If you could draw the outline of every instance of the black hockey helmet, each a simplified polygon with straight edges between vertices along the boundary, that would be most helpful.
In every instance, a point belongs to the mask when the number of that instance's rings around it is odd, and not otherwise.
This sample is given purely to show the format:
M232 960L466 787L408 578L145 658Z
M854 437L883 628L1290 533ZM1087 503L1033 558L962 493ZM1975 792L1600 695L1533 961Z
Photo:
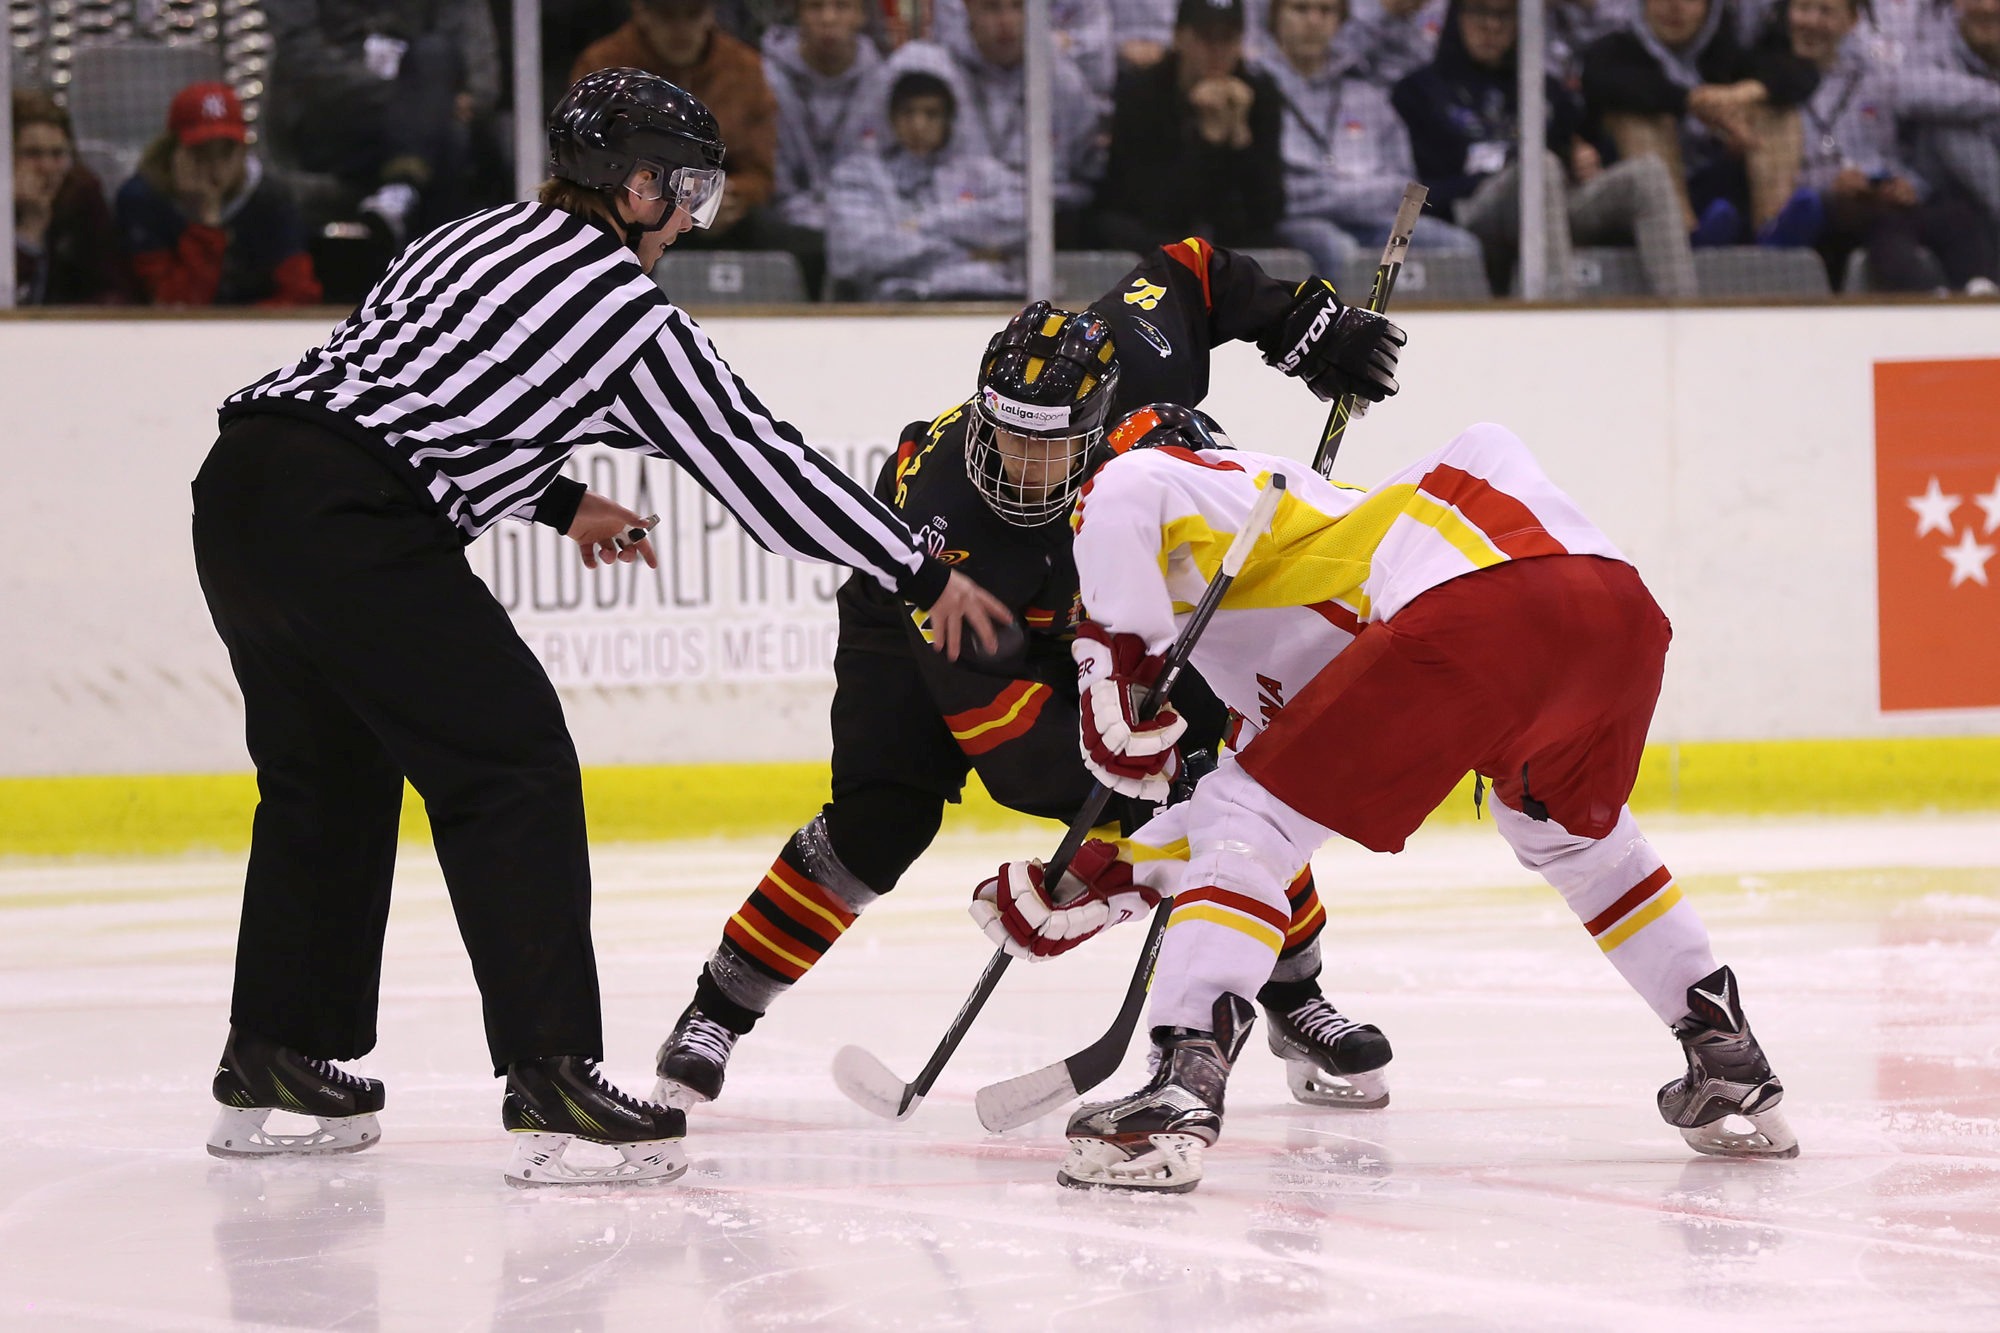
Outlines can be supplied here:
M1112 427L1104 438L1100 462L1137 449L1176 446L1192 450L1227 450L1235 447L1214 418L1199 409L1169 402L1159 402L1133 410Z
M1088 472L1088 459L1102 437L1120 372L1110 326L1093 312L1073 313L1039 300L1026 307L991 339L982 357L969 427L966 458L968 475L992 509L1009 523L1030 528L1066 516ZM998 430L1023 439L1053 442L1042 449L1049 471L1036 483L1010 478L997 439Z
M698 228L711 224L722 200L724 145L714 116L700 100L668 80L639 69L611 67L590 72L572 84L549 116L550 171L555 177L607 193L624 187L636 168L651 165L660 194L642 193L645 198L668 198L687 211Z

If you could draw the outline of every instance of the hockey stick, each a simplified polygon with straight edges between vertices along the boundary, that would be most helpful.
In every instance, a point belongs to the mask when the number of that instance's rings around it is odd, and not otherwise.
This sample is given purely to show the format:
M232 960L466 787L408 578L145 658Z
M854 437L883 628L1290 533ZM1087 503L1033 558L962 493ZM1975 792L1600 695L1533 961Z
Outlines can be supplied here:
M1013 959L1005 949L996 951L916 1080L904 1083L876 1056L857 1045L843 1046L834 1057L832 1071L837 1087L856 1104L886 1119L901 1120L911 1115L931 1088ZM1260 536L1268 530L1286 484L1282 474L1274 473L1252 506L1244 526L1230 542L1216 574L1167 655L1158 678L1141 705L1142 716L1150 717L1166 702L1193 649ZM1044 866L1044 883L1056 885L1098 822L1113 793L1100 782L1073 819L1060 846ZM1153 935L1162 930L1168 899L1154 916Z
M1367 309L1378 314L1385 313L1402 267L1414 228L1428 194L1427 187L1414 181L1406 185L1380 264L1375 272ZM1323 476L1329 475L1350 420L1357 412L1355 395L1343 394L1338 396L1331 411L1314 460L1314 468Z

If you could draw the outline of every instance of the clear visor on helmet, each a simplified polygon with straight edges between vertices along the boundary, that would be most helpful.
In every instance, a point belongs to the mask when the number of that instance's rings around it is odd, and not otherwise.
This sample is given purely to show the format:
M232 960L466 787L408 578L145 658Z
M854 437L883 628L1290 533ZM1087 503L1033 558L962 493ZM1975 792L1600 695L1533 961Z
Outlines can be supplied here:
M667 167L651 160L639 160L626 187L636 198L648 201L669 198L675 207L688 213L695 227L705 229L711 225L719 209L724 189L725 173L719 168Z
M1087 475L1089 454L1102 436L1102 429L1055 436L1025 435L994 422L975 400L967 437L967 473L995 514L1015 526L1035 527L1067 516Z

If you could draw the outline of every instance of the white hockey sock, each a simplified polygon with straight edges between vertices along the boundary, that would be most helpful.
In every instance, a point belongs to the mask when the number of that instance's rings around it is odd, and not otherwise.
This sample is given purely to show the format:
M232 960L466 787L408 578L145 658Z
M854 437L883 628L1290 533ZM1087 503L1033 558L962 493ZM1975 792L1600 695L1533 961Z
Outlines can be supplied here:
M1282 805L1229 759L1199 785L1193 798L1181 806L1189 851L1156 969L1149 1015L1151 1025L1209 1029L1216 999L1225 992L1254 997L1269 979L1293 919L1287 889L1329 831Z
M1496 822L1523 866L1538 872L1560 892L1612 964L1664 1022L1672 1023L1687 1014L1686 987L1717 969L1706 929L1626 807L1609 836L1594 840L1573 835L1552 821L1536 821L1495 801Z

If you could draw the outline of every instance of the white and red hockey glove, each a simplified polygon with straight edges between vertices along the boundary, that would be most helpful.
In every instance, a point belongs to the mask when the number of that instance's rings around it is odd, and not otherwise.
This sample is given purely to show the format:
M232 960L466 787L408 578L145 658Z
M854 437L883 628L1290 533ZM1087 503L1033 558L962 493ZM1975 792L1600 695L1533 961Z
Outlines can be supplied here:
M1144 914L1159 902L1159 892L1133 882L1131 865L1121 860L1114 844L1095 839L1085 842L1062 877L1060 906L1050 897L1041 860L1008 862L975 889L968 913L994 943L1016 957L1038 960L1064 953L1107 928Z
M1186 721L1168 704L1149 720L1141 720L1139 699L1155 683L1165 662L1160 656L1147 654L1144 641L1136 635L1110 632L1092 620L1080 623L1071 649L1079 671L1080 744L1083 758L1092 775L1113 791L1156 804L1167 802L1180 765L1175 745L1186 729Z

